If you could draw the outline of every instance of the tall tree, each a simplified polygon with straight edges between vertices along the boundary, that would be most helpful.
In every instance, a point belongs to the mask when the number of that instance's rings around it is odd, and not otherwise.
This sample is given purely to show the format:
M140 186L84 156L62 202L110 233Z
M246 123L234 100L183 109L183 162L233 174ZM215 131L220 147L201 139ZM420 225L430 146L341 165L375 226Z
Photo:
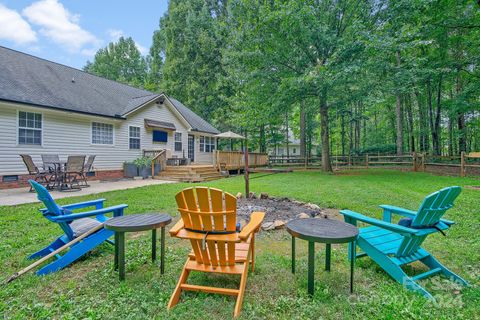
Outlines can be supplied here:
M84 69L85 71L113 80L133 85L139 87L143 87L146 78L147 68L145 60L138 49L134 41L131 37L126 38L122 37L117 41L109 43L107 47L99 50L95 55L93 62L88 61Z

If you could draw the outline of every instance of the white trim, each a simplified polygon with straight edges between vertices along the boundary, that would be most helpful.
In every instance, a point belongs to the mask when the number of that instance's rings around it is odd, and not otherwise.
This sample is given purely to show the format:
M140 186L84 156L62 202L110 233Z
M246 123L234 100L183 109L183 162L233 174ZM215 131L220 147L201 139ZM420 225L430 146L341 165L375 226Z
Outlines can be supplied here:
M155 95L153 98L142 104L127 112L121 115L124 117L127 117L129 115L146 106L156 99L157 99L162 95L164 95L165 94L161 94L159 95Z
M96 121L91 121L90 124L90 145L95 146L102 146L115 147L115 125L112 123ZM112 127L112 144L107 144L93 143L93 123L97 123L111 125Z
M25 147L23 146L42 148L44 143L44 116L43 112L27 111L16 109L16 146L19 147ZM36 144L20 144L19 141L19 132L20 128L19 123L19 113L21 112L39 114L41 115L41 127L40 129L36 128L31 128L25 127L21 129L23 129L40 130L41 136L41 141L40 145Z
M141 140L142 142L141 133L141 127L139 126L132 125L128 125L128 149L131 150L141 150L142 148ZM139 141L139 148L137 149L131 148L130 145L130 140L131 138L138 139ZM137 137L131 137L130 134L130 129L131 127L138 128L139 130L139 136Z
M183 150L183 136L182 132L176 131L173 134L174 138L173 136L174 151L177 152L182 152ZM180 150L177 150L176 148L176 144L179 142L181 146ZM177 134L181 135L180 136L180 141L177 141L176 136L177 138Z
M166 102L167 100L170 106L168 107L176 114L178 118L184 121L184 122L188 127L189 132L193 130L193 128L186 118L180 113L168 96L164 95L166 99L165 100Z

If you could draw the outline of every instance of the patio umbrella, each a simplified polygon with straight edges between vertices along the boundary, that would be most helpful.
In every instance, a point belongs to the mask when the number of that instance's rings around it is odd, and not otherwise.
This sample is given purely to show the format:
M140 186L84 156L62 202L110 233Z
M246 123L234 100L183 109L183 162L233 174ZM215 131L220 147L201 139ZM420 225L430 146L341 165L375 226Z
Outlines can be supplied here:
M220 138L226 138L230 139L230 145L232 145L232 140L234 139L245 140L244 150L245 162L244 177L245 175L245 196L248 197L249 193L249 183L248 162L248 149L247 138L231 131L228 131L215 135L215 137Z

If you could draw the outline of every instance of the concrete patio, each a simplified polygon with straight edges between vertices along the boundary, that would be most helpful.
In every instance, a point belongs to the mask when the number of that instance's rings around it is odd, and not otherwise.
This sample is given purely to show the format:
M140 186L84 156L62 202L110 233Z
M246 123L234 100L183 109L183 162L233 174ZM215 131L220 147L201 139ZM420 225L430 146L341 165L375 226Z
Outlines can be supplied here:
M69 192L62 192L54 190L51 193L54 199L65 198L99 193L117 190L122 190L152 185L171 183L176 183L172 181L157 180L155 179L137 180L123 179L118 181L89 181L90 187L83 188L79 191ZM20 188L0 190L0 206L7 206L38 202L37 197L35 192L29 192L29 187L25 188Z

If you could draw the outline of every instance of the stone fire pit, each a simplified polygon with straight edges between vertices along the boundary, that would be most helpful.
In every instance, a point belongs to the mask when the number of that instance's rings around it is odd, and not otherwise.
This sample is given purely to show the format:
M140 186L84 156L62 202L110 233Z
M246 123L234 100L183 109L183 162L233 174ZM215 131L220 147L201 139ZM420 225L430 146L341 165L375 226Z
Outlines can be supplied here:
M310 203L306 203L284 197L280 198L271 197L264 193L257 197L254 193L250 193L248 198L243 197L243 195L239 193L237 196L237 219L243 226L249 219L252 212L261 211L266 213L264 221L262 225L262 230L271 230L283 228L288 221L300 218L332 218L333 216L330 210L326 210L319 207L318 205Z

